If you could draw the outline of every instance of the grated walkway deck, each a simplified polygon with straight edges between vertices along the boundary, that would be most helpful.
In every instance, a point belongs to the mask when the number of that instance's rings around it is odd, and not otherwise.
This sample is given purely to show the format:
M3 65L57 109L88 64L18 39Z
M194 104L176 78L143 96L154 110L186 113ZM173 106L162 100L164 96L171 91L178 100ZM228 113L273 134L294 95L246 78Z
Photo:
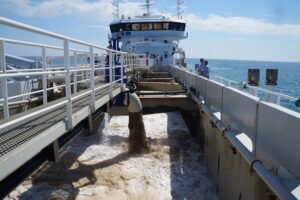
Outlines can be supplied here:
M66 120L67 114L66 105L62 105L64 106L59 107L54 110L47 113L47 114L36 116L32 118L29 118L20 122L7 127L0 130L0 158L14 149L20 146L33 138L57 123ZM77 112L81 109L89 105L90 101L90 94L88 94L74 101L73 102L73 113ZM14 116L9 120L13 120L19 117L24 116L52 105L54 105L63 101L67 98L62 98L47 104L27 111ZM96 100L101 98L109 93L109 86L106 86L95 92L95 96ZM113 90L120 86L120 84L114 84ZM4 124L8 120L1 120L0 124ZM88 90L84 90L78 93L78 94L86 92Z

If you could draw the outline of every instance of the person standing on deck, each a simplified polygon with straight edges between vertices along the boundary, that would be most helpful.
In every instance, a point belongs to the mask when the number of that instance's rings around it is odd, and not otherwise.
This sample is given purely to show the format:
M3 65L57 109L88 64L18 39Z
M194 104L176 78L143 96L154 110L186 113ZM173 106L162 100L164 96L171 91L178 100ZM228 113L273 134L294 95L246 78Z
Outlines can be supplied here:
M110 52L111 51L107 50L107 54L105 58L105 68L106 66L105 73L105 81L107 82L111 81L109 79L109 64L110 60L109 56ZM107 49L112 49L112 42L110 39L108 43Z
M198 65L197 72L197 74L202 76L203 75L204 67L205 67L204 63L204 59L202 57L200 60L200 65Z
M210 68L209 67L208 62L206 59L204 62L204 66L203 70L202 75L203 76L209 79Z

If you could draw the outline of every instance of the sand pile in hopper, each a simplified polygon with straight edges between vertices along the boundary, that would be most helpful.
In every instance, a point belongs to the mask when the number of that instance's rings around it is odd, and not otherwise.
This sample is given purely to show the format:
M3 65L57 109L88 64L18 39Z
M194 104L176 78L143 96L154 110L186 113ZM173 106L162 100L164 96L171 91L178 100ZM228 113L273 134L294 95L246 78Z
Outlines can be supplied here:
M4 200L21 199L42 200L46 199L67 200L73 199L82 200L119 200L128 199L132 200L149 199L161 200L170 199L193 199L202 200L206 199L217 200L218 196L214 191L211 183L208 177L207 170L199 145L195 141L195 139L190 136L189 131L179 113L159 113L161 114L145 115L143 116L149 144L150 144L150 152L145 154L128 154L128 116L119 116L113 117L110 121L104 120L97 134L87 137L82 134L77 137L64 148L62 157L59 163L51 163L26 180Z

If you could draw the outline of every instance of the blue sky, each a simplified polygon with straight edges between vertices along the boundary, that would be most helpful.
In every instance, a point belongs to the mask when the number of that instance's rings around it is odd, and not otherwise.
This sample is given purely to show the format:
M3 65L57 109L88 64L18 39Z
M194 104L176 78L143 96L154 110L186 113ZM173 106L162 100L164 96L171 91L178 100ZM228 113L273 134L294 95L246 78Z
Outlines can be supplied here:
M253 0L249 1L241 0L185 0L184 9L184 18L187 22L187 31L190 37L180 43L186 51L187 57L197 57L228 59L257 60L290 61L300 61L300 0ZM112 19L113 8L110 1L103 0L5 0L0 0L1 5L0 10L0 16L15 20L92 43L98 44L103 46L107 46L108 25ZM4 27L0 24L0 37L19 39L24 39L37 42L48 42L48 38L43 38L30 34ZM142 11L140 5L143 1L119 0L120 8L120 13L126 16L138 14ZM168 16L176 14L175 6L176 0L156 0L153 10L156 13L161 12ZM25 51L11 47L8 51L16 51L20 54ZM53 44L59 43L53 40Z

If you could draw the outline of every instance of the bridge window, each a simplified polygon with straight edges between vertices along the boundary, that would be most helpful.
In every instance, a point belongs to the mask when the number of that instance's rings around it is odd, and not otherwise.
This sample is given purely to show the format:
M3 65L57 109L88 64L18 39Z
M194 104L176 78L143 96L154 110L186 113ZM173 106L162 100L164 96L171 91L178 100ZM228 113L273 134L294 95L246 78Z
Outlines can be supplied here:
M132 24L132 29L133 31L138 30L140 30L140 24L136 23L134 24Z
M169 30L169 23L163 23L163 30Z
M152 30L152 23L142 23L141 26L141 30Z
M185 24L181 23L179 25L178 23L178 27L177 30L180 31L184 31L185 29Z
M110 25L110 28L112 33L116 32L129 31L150 30L165 30L180 31L184 31L185 29L185 25L184 23L168 22L161 23L159 22L151 22L149 23L130 23L122 24L124 23Z
M125 24L124 26L124 30L127 31L131 31L132 29L131 24Z
M162 23L154 23L153 26L154 26L154 30L161 30L162 28Z
M177 23L170 23L169 26L169 30L175 30L176 32L177 28Z

